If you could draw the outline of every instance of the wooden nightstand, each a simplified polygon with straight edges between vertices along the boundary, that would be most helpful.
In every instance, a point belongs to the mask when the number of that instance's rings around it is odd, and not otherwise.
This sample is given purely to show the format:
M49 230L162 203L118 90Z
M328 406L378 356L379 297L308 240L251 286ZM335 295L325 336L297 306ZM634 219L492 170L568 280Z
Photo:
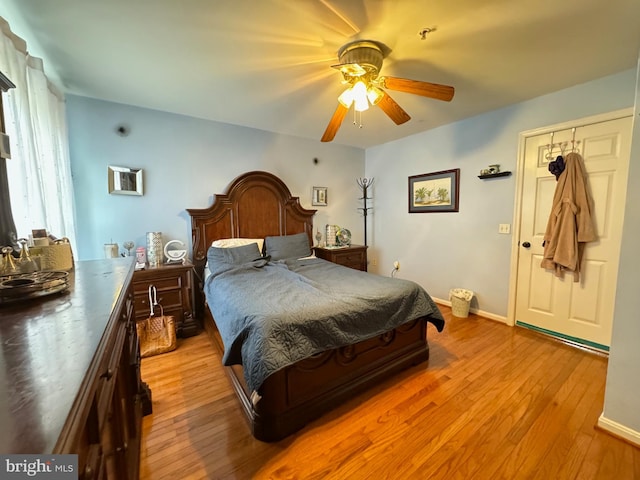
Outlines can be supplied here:
M158 301L162 306L165 315L173 315L176 322L177 336L182 337L188 337L198 334L198 326L194 318L193 311L194 298L193 293L193 265L188 262L184 264L164 264L155 267L147 265L144 270L138 270L134 272L132 284L134 295L135 320L142 320L148 317L150 313L148 289L152 285L156 286Z
M350 245L349 247L333 248L314 247L314 251L316 256L331 262L362 271L367 271L367 246L359 245Z

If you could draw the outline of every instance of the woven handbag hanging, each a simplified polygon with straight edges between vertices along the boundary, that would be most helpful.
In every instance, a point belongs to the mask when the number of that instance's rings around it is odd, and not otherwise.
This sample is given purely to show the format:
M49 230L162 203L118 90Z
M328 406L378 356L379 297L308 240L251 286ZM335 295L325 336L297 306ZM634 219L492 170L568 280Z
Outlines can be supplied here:
M156 287L152 285L149 288L149 295L150 315L147 319L137 322L136 327L140 345L140 352L142 358L148 357L175 350L177 345L175 324L174 317L164 315L163 308L157 301L157 294ZM160 315L154 314L157 307L160 311Z

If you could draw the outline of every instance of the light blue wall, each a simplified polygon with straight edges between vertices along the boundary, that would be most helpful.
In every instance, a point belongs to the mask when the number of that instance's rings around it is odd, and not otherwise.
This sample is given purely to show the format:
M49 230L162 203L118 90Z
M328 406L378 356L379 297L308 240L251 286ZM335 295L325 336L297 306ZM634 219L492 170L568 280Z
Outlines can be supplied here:
M640 189L636 187L640 184L640 61L639 63L634 122L634 132L629 171L629 184L625 214L615 311L614 322L608 369L604 411L603 415L606 419L634 430L636 443L640 441L640 297L638 290L640 283L640 256L637 251L640 234Z
M511 236L498 234L498 224L512 223L514 213L515 175L489 180L477 179L480 170L494 163L500 164L502 169L514 171L517 162L519 132L633 106L636 72L630 70L618 74L504 108L367 150L366 157L366 176L375 178L370 233L370 260L377 258L378 266L370 269L388 276L396 259L401 266L398 276L416 281L423 286L436 298L447 299L450 288L460 287L473 290L476 295L471 306L499 316L507 316ZM430 213L408 214L408 177L415 175L460 167L460 213Z
M355 180L364 174L364 150L288 136L76 96L67 96L67 112L72 170L76 200L77 230L76 257L81 260L103 258L103 244L112 240L120 244L131 239L138 245L145 245L145 234L149 231L162 231L165 240L178 239L190 245L191 240L190 221L184 209L208 207L216 193L223 193L234 177L251 170L266 170L280 177L305 208L318 208L314 223L321 228L328 223L334 223L351 229L355 244L363 240L362 220L357 210L359 191ZM109 195L107 185L107 169L109 165L143 168L144 196ZM311 207L312 186L328 187L328 207ZM130 135L120 137L115 130L121 123L130 129Z

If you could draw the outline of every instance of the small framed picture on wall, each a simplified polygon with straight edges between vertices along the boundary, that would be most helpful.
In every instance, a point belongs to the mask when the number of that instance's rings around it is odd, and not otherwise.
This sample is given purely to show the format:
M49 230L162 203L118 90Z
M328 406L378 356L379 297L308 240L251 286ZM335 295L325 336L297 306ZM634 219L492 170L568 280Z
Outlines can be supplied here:
M327 187L313 187L312 196L312 206L327 206Z

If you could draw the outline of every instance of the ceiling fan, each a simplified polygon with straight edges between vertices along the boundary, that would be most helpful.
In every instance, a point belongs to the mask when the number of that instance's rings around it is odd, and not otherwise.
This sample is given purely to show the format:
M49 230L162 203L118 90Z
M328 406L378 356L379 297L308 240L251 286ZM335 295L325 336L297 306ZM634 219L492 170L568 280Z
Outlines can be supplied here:
M398 91L450 102L454 94L454 87L398 77L378 76L385 56L382 44L369 40L359 40L347 44L340 48L338 55L340 63L331 67L340 70L343 76L343 83L350 85L338 98L338 105L322 137L321 142L329 142L333 140L352 104L355 110L360 112L369 108L369 104L378 106L398 125L405 123L411 118L383 89Z

